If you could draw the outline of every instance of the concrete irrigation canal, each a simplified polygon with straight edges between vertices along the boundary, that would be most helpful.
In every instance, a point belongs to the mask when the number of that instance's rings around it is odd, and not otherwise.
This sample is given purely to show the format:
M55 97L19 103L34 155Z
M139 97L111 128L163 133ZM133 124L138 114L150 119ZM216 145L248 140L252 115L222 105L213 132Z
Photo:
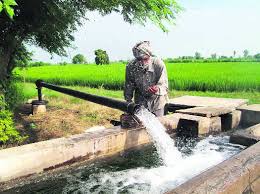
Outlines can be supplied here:
M188 96L184 96L170 100L168 107L169 114L158 119L146 113L137 113L137 117L141 120L141 124L128 128L121 126L104 129L92 129L82 134L6 149L0 151L0 193L170 193L174 194L185 193L260 193L260 105L247 105L247 100ZM34 102L33 109L35 113L45 111L44 104ZM121 103L121 109L130 108Z

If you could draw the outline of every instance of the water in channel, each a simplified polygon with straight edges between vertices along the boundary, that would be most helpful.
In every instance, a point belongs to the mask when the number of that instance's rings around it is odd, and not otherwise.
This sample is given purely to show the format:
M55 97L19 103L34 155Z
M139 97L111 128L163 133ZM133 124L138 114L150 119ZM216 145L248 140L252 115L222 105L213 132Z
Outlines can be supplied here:
M51 177L44 182L38 181L36 183L28 185L17 190L11 190L8 192L39 193L43 193L86 194L90 193L105 194L131 194L146 193L156 194L166 192L174 188L198 174L215 165L236 154L245 148L239 145L229 144L229 136L217 137L210 136L200 141L194 140L184 142L177 139L175 143L165 131L165 129L156 117L145 109L142 109L135 115L141 120L154 143L154 147L149 147L143 150L138 150L134 151L115 159L109 163L97 163L79 167L71 171L66 174L62 174Z

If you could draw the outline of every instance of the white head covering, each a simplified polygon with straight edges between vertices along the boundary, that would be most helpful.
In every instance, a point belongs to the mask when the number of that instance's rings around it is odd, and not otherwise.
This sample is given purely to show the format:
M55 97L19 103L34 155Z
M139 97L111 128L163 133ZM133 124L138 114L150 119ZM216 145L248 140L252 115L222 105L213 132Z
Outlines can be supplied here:
M132 48L134 49L132 49L134 57L138 59L142 58L146 55L150 56L154 55L152 53L151 45L150 47L150 42L148 41L143 41L138 43Z

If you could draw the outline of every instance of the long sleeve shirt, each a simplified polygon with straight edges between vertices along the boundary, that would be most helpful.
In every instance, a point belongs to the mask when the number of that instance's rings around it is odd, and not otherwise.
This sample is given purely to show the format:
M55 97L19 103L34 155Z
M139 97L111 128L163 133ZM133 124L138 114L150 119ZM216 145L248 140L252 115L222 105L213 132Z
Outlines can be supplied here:
M132 102L134 96L134 102L138 104L142 105L152 112L164 108L164 107L168 100L168 80L166 68L164 62L160 59L152 56L150 62L145 69L142 64L138 61L134 60L129 63L126 68L125 83L124 96L126 101ZM155 85L160 89L154 94L148 93L148 87Z

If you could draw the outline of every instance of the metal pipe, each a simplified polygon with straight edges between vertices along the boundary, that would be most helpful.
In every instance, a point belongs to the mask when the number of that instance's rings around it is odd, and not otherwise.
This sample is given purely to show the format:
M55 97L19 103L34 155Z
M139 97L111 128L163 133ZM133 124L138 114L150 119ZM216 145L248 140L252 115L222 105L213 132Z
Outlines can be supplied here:
M42 88L37 86L38 96L38 101L42 101Z
M55 91L69 95L75 97L89 101L112 108L116 109L132 114L134 114L137 109L141 106L132 102L130 103L123 101L116 100L111 98L104 97L86 93L70 89L62 87L47 83L42 80L37 80L36 83L37 89L40 88L44 87Z

